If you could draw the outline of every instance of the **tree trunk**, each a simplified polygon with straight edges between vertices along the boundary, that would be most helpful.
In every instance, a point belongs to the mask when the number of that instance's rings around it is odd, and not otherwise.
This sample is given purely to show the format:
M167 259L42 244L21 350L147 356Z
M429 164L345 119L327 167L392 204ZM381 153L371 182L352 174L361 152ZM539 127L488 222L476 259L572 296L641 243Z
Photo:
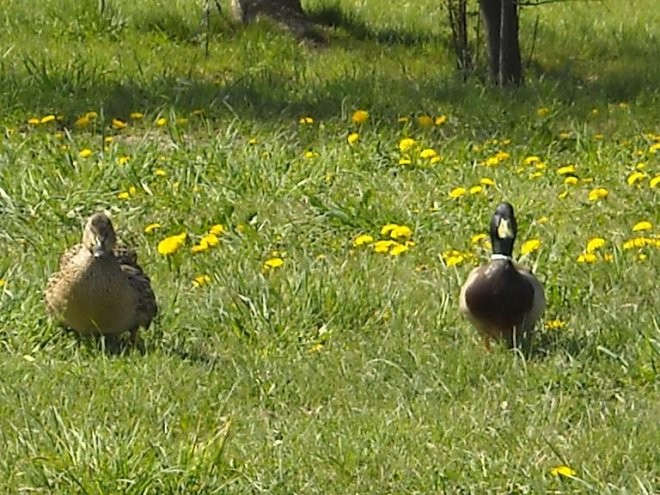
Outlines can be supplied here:
M231 0L231 11L232 15L236 21L246 23L251 22L257 15L264 15L273 19L292 31L298 37L319 42L325 42L323 35L318 31L314 29L314 25L304 12L300 0Z
M487 34L487 48L489 60L489 75L492 82L501 86L512 85L520 85L522 81L522 67L518 31L519 26L518 17L518 8L516 0L480 0L480 7Z

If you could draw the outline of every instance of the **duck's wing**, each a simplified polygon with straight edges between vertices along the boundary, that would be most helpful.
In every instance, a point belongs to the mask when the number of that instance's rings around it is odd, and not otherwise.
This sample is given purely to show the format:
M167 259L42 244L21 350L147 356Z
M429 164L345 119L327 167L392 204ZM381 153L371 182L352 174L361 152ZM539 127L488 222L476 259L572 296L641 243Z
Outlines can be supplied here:
M146 329L158 313L158 307L149 276L143 270L137 261L137 253L132 249L124 247L120 247L115 250L115 255L119 261L121 270L127 275L129 283L137 295L136 300L136 312L138 325Z
M534 290L533 301L531 309L526 313L524 324L524 331L531 331L542 314L546 305L546 299L543 285L534 275L531 270L516 264L516 268L521 275L530 283Z

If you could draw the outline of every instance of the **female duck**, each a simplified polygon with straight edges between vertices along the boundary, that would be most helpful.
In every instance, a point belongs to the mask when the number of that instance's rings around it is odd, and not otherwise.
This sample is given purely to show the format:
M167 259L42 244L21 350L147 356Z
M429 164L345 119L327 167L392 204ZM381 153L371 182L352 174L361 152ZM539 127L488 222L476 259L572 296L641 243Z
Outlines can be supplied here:
M545 298L543 286L530 271L513 262L512 257L513 247L517 232L517 226L512 205L506 202L498 205L490 223L490 235L492 246L491 261L487 264L476 268L471 272L460 293L460 312L465 315L484 337L486 348L490 346L490 339L504 340L509 348L523 347L528 348L533 329L545 307Z

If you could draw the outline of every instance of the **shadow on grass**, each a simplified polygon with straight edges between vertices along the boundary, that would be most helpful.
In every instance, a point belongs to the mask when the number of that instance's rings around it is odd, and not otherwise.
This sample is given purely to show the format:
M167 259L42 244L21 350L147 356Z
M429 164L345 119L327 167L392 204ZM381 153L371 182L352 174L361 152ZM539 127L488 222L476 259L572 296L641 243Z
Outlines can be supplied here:
M531 359L538 359L542 360L557 354L562 353L574 359L584 351L586 344L583 340L574 336L569 336L555 331L551 332L545 332L535 335L530 355Z

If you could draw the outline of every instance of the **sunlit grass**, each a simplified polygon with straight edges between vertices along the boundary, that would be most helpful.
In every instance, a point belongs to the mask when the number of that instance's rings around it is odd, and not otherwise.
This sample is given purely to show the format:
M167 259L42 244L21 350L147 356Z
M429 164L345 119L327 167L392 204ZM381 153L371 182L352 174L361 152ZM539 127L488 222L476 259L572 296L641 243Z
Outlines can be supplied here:
M95 2L39 1L40 8L10 1L3 12L0 126L0 339L4 373L0 374L0 491L168 493L390 493L472 493L651 493L657 490L658 396L658 192L660 188L657 69L648 63L655 34L647 28L658 15L644 0L633 2L648 15L617 16L616 2L603 2L609 18L573 2L543 7L534 61L525 89L501 93L455 77L438 6L385 8L385 2L337 3L366 28L358 38L345 26L329 30L329 47L305 46L266 22L241 30L214 13L207 59L202 13L183 3L108 1L109 11L99 17ZM112 357L62 331L46 318L41 292L63 249L78 240L83 219L96 209L109 209L122 239L136 247L162 307L158 320L144 335L148 353ZM476 332L457 313L457 291L470 269L488 258L487 226L494 206L503 199L516 205L520 232L515 253L545 283L548 305L529 361L502 350L484 352ZM529 43L532 8L525 15L524 43ZM384 37L388 30L420 36ZM306 4L317 11L328 4L319 1ZM604 56L616 44L617 57ZM59 40L44 50L44 39Z

